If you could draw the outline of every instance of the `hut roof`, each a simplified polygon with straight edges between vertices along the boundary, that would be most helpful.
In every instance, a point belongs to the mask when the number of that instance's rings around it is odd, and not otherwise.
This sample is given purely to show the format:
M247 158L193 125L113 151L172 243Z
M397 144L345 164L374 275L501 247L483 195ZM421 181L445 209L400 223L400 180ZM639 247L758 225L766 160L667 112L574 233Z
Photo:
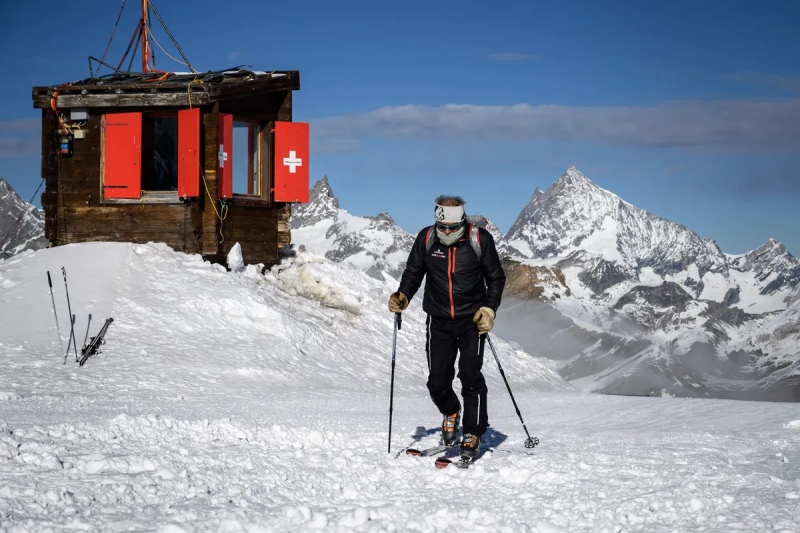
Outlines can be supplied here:
M118 72L105 76L88 78L58 85L34 87L32 93L34 108L51 108L51 98L56 95L58 109L82 107L112 107L162 105L204 105L219 101L273 92L300 89L299 71L255 71L237 67L225 70L191 73L159 72Z

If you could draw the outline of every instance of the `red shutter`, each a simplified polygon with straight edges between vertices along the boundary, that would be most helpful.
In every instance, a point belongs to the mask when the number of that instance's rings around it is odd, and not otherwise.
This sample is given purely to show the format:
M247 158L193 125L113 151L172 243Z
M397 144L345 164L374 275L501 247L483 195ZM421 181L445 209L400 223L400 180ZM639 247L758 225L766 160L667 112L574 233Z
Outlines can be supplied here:
M103 123L104 135L103 174L103 193L105 198L141 198L141 154L142 132L142 114L138 112L107 113Z
M231 114L219 113L219 129L218 133L219 141L218 157L219 163L217 178L218 186L218 198L232 198L233 194L233 117Z
M200 108L178 110L178 197L196 197L200 195L200 162L199 158L200 138Z
M274 150L274 201L279 202L309 202L309 124L305 123L277 121L275 125Z

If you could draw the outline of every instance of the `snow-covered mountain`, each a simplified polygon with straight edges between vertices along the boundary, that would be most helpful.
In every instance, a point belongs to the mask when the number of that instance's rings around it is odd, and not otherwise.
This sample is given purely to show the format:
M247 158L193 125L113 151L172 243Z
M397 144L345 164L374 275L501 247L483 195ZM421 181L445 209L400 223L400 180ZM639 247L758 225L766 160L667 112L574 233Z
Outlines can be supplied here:
M536 190L507 235L510 248L523 261L556 265L562 269L570 289L593 318L592 323L616 338L612 358L606 343L584 347L562 367L562 374L570 380L581 380L589 389L609 392L657 394L661 392L694 396L759 397L800 399L796 386L800 372L797 317L787 311L800 281L800 263L775 239L743 256L726 256L713 241L702 239L686 228L638 208L596 185L572 166L545 192ZM765 322L779 334L765 336ZM562 308L567 316L574 316L573 309ZM501 327L507 337L514 339L514 334Z
M29 249L35 250L47 247L48 243L44 236L44 215L42 211L24 201L5 179L0 178L0 244L0 258L5 258Z
M797 378L800 374L800 319L795 308L800 298L800 263L778 242L772 239L752 252L738 256L724 254L714 241L702 239L685 227L635 207L592 182L572 166L544 193L538 189L505 236L485 217L473 216L472 220L491 231L506 262L508 280L505 303L497 321L498 332L532 352L559 361L562 376L586 390L632 394L735 397L742 398L798 399ZM347 230L367 226L366 219L353 219L339 208L326 180L319 181L312 190L312 202L305 208L309 222L324 220L317 213L325 213L325 239L319 237L321 229L306 225L293 235L296 242L305 242L331 259L353 262L374 276L382 270L394 278L402 271L402 263L379 262L380 253L366 254L368 240L377 235L378 250L390 249L402 260L413 240L393 224L390 234ZM356 246L344 246L352 232Z
M785 309L788 295L800 279L800 261L791 256L781 244L773 240L744 256L728 256L711 240L704 240L683 226L639 209L593 183L574 167L570 167L545 193L537 189L528 205L524 208L506 236L510 247L519 256L560 266L581 283L574 288L588 297L599 298L611 306L636 285L658 285L665 281L675 282L695 298L736 306L747 312L764 312Z
M292 232L293 242L298 243L308 250L336 261L354 264L373 277L381 279L385 276L397 279L402 272L410 249L415 238L399 227L387 213L363 217L352 215L345 210L339 208L339 203L333 193L327 178L324 177L315 183L310 192L309 202L295 207L289 221Z
M313 185L309 193L309 201L305 203L292 204L292 214L289 220L289 225L292 230L313 226L322 221L329 221L334 220L338 217L340 210L338 199L334 195L326 175Z

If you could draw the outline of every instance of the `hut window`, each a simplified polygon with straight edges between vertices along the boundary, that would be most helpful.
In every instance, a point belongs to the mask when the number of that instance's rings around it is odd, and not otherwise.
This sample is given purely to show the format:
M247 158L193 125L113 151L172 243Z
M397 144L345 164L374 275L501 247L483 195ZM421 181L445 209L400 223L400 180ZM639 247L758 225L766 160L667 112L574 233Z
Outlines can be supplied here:
M199 196L200 111L196 108L172 112L146 113L135 112L123 113L107 113L104 118L103 151L102 164L104 199L141 199L145 201L165 201L178 201L178 197ZM158 193L172 192L175 196ZM143 191L157 194L146 195Z
M178 183L178 116L174 114L144 114L142 124L142 174L141 188L146 191L176 191Z
M233 193L241 195L261 196L262 189L261 170L262 165L261 134L261 126L257 123L241 121L234 118L233 125L233 166L232 170L233 178Z

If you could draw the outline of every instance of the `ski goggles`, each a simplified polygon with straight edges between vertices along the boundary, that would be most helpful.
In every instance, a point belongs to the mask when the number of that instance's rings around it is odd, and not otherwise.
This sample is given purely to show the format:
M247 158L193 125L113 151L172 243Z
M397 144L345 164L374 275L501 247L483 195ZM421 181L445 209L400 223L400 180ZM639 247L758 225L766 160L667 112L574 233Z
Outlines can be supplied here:
M463 220L458 222L449 224L442 222L436 222L436 226L438 230L445 231L455 231L459 229L463 224Z

